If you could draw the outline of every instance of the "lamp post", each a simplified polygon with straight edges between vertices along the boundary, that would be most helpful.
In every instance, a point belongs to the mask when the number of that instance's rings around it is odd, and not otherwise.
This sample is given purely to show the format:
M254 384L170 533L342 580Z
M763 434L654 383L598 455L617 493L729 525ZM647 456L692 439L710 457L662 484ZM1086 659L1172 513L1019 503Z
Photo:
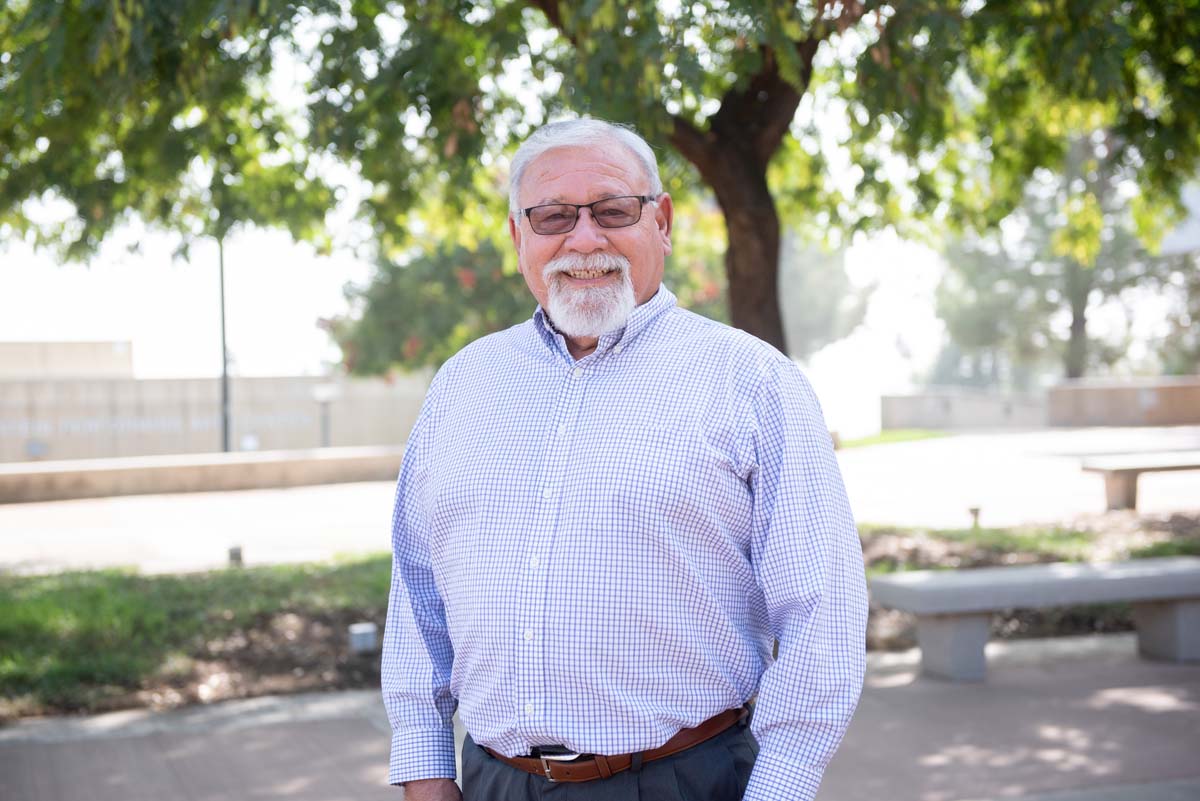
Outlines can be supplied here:
M230 452L230 409L228 364L229 360L226 342L226 329L224 263L223 237L217 236L220 291L221 362L221 410L222 432L222 452Z
M331 447L331 403L341 395L341 389L336 383L328 382L323 382L314 385L311 390L313 399L319 405L320 434L320 447Z

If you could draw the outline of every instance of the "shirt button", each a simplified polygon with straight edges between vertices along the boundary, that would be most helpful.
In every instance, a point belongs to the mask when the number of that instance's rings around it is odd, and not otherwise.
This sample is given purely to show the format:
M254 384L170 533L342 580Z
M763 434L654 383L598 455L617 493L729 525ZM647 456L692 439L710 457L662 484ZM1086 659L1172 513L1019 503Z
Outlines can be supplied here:
M572 373L572 377L576 379L580 378L583 374L583 368L577 366Z
M529 563L530 567L535 569L539 567L540 561L537 556L530 557Z
M557 429L557 435L560 437L564 437L567 429L566 423L559 425Z
M533 715L535 710L534 703L527 703L524 708L527 715Z
M618 354L622 352L624 345L620 343L614 345L613 350L614 354Z
M531 629L526 629L523 636L526 641L532 641L535 635L534 631Z
M553 488L548 487L542 490L542 497L545 499L550 499L553 495Z

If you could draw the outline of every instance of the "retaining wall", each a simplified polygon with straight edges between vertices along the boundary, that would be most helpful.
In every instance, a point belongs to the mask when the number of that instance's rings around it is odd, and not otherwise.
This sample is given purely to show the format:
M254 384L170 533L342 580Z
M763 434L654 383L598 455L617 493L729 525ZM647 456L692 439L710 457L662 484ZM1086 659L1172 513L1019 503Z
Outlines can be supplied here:
M220 379L173 379L157 380L66 378L29 380L0 380L0 462L139 456L160 454L221 452ZM429 381L429 374L415 374L388 381L381 379L348 379L334 381L317 377L231 378L231 450L285 450L332 446L359 446L403 443L417 415ZM335 397L325 403L318 399L326 389Z
M1049 424L1055 426L1163 426L1200 424L1200 375L1146 379L1131 379L1118 382L1087 379L1064 382L1048 390Z
M328 448L307 450L135 457L0 464L0 503L34 502L123 495L237 490L365 481L393 481L398 473L403 451L401 446L372 447Z
M984 391L949 387L937 388L908 396L884 396L881 400L881 425L883 430L915 428L942 430L965 429L1025 428L1044 427L1047 423L1046 401L1041 398L1029 396L1002 395Z

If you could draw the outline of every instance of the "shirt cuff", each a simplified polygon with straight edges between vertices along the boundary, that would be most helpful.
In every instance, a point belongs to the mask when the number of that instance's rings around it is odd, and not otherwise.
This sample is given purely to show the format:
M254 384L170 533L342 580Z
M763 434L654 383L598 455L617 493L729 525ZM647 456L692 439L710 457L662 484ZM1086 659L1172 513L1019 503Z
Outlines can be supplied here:
M751 774L744 796L742 801L813 801L820 785L823 771L815 770L783 757L760 751Z
M455 745L453 728L411 729L393 733L390 756L389 785L395 785L414 780L440 778L456 779Z

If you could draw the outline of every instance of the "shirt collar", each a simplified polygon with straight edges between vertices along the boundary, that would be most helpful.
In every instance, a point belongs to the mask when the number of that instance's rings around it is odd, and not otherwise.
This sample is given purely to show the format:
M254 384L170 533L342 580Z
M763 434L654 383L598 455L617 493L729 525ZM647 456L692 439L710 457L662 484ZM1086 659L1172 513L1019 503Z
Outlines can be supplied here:
M661 284L653 297L633 310L622 328L602 335L592 356L602 354L618 343L624 348L628 346L660 316L676 306L677 298L665 285ZM569 356L564 337L553 327L545 310L539 304L533 315L535 329L547 346L563 355Z

